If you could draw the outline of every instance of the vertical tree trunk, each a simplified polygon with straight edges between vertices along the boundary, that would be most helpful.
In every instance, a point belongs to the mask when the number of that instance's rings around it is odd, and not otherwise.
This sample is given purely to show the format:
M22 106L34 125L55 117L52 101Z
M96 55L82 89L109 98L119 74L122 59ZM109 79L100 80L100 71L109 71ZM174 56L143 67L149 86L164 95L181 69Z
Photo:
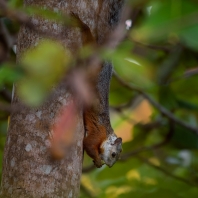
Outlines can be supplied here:
M59 161L52 161L50 155L49 150L50 146L49 137L52 125L55 121L55 117L61 108L66 105L72 100L72 96L68 92L63 86L56 89L55 97L51 100L46 101L41 108L31 109L23 106L15 93L11 106L23 107L16 112L12 112L11 116L4 156L2 182L1 197L15 197L19 198L28 197L32 197L36 198L43 197L57 197L74 198L78 197L79 192L83 153L82 142L84 134L83 120L81 111L78 112L78 120L75 133L75 140L67 156L63 159ZM81 20L89 26L93 35L99 43L103 42L107 33L117 22L121 1L117 0L96 0L92 1L80 0L24 0L24 5L35 5L44 8L50 9L56 12L60 11L66 14L73 12L78 15ZM54 33L57 37L61 36L61 41L64 46L68 48L71 52L75 53L78 48L82 46L81 32L79 28L71 28L65 27L57 23L35 17L31 20L39 30L46 30ZM25 27L21 27L18 38L17 53L18 61L21 53L31 47L36 45L42 36Z
M78 119L75 134L74 142L69 149L70 151L66 157L59 161L52 161L49 150L50 146L49 135L51 132L52 125L55 121L55 117L61 108L66 105L72 100L72 98L63 85L55 91L55 97L51 100L47 101L42 107L35 109L31 109L23 106L15 93L12 103L13 108L16 107L20 107L18 112L13 112L11 116L4 156L2 182L1 197L15 197L19 198L26 197L33 197L37 198L42 197L57 197L74 198L78 197L80 186L80 181L82 166L82 159L83 153L82 142L84 134L83 120L81 111L79 111L77 117ZM79 29L67 29L59 24L36 18L31 19L38 29L54 32L57 37L64 35L66 39L62 40L63 45L73 51L82 44L79 38ZM19 59L21 53L31 47L36 45L41 38L38 34L25 27L21 27L18 38L17 53L17 58ZM26 0L25 5L33 4L42 7L46 7L55 11L55 12L60 10L67 12L67 4L70 2L62 1L62 2L54 0L50 1L30 1Z

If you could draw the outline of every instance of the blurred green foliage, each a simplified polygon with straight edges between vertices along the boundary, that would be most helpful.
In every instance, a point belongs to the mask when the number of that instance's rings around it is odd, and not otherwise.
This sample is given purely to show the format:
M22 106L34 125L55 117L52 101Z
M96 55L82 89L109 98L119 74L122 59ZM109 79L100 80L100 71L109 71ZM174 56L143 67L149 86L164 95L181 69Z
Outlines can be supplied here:
M40 42L37 46L32 49L30 49L23 54L20 62L21 66L24 70L25 74L18 83L18 93L22 100L27 104L33 106L37 106L41 104L46 97L52 88L52 87L56 85L63 75L67 68L67 65L69 61L69 57L68 54L60 44L53 41L47 40L43 40L45 41Z
M197 18L198 14L198 3L194 1L179 0L175 1L171 0L163 1L155 0L157 1L130 1L132 5L138 10L138 14L132 23L133 25L129 32L126 40L111 54L106 56L113 60L114 67L117 73L126 81L141 89L152 96L153 98L183 121L197 127L197 86L198 80L197 75L198 47L197 38L198 22ZM144 151L131 156L127 160L118 162L113 168L104 167L83 174L82 180L81 197L84 198L90 197L127 198L131 197L140 198L176 197L181 198L195 198L198 194L197 154L198 136L190 132L190 130L175 124L171 138L161 147L154 149ZM150 121L145 124L140 121L131 122L131 115L134 119L138 115L134 113L134 109L143 104L133 99L139 97L137 92L132 91L121 85L113 78L111 83L110 104L114 107L119 107L118 111L113 108L112 121L114 128L119 134L125 136L126 133L131 133L132 139L128 139L123 146L123 154L133 151L135 151L144 146L151 146L164 140L169 132L170 128L169 123L167 118L160 115L160 112L155 109L151 109ZM85 157L84 167L91 163L88 157ZM127 105L124 109L119 108L124 104L129 104L132 100L132 105ZM129 121L133 127L126 127ZM142 114L149 110L145 109ZM124 113L125 119L122 118Z
M131 197L138 198L187 198L198 198L198 136L192 133L189 129L176 124L172 127L168 118L161 115L160 111L151 106L142 107L144 101L142 96L134 90L129 89L121 84L113 77L111 82L110 99L110 104L112 112L112 124L115 131L124 138L123 151L123 156L146 146L143 152L138 152L117 163L110 169L104 166L100 169L95 169L82 174L81 198L95 197L102 198L127 198ZM198 113L198 90L196 86L198 82L198 19L198 3L194 0L149 0L130 1L130 2L136 17L131 14L132 26L128 31L125 40L112 52L104 51L101 56L112 61L116 72L128 83L142 90L184 122L188 123L192 126L197 127ZM51 88L58 83L67 69L70 60L66 51L57 43L50 41L45 41L40 43L34 48L25 53L19 64L15 64L15 54L12 48L9 49L9 58L1 59L0 66L0 107L10 104L9 93L11 94L13 83L18 82L20 96L26 103L34 106L40 104L48 95ZM35 12L45 18L64 21L61 15L33 7L24 9L20 0L11 0L9 5L24 11L30 15ZM0 112L0 159L2 162L3 150L9 113L2 108ZM10 34L10 38L18 32L18 24L7 19L0 17L2 21ZM85 154L84 168L93 163ZM161 146L151 149L152 145L165 141Z

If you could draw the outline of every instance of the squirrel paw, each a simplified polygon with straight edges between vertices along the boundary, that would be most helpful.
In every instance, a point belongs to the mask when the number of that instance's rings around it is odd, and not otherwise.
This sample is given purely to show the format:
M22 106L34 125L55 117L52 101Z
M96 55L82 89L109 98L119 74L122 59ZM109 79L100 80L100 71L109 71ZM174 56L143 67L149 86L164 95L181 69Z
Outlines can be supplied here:
M102 167L103 164L101 160L99 161L95 161L93 160L94 165L98 168Z

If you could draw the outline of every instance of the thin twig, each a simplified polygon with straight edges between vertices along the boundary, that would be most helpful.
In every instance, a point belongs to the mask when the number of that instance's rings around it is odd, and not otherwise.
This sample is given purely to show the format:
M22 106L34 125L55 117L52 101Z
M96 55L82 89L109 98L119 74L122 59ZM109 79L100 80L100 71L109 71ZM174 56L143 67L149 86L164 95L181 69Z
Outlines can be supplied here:
M160 50L165 52L169 52L171 50L171 46L164 46L154 45L141 43L137 41L133 40L132 41L132 42L140 46L141 46L152 49L156 50Z
M177 66L183 51L183 47L179 44L178 45L171 49L167 57L162 63L160 66L160 70L158 72L158 82L160 85L164 85L168 83L168 81L170 78L173 72Z
M6 112L10 113L11 111L11 105L0 102L0 111Z
M169 132L167 134L165 138L162 142L155 144L151 146L143 147L137 149L131 152L126 153L122 155L120 161L124 161L133 156L137 155L142 152L150 150L156 149L163 146L169 142L173 134L174 130L174 123L170 120L169 124L170 124ZM95 166L93 164L83 168L82 172L85 173L89 172L93 170L94 170Z
M162 119L160 118L155 121L151 122L150 122L146 124L141 124L141 126L143 129L143 130L148 132L154 129L155 128L161 127L161 126L165 124L162 123Z
M122 119L125 120L132 125L133 125L137 123L137 121L132 118L131 118L123 113L122 111L117 111Z
M59 35L58 38L56 33L52 31L48 31L39 29L37 25L34 24L29 16L23 12L19 11L18 10L9 8L6 2L2 0L0 0L0 12L6 17L11 19L12 20L16 21L21 24L19 25L24 25L28 28L35 32L41 36L57 40L57 39L61 39L65 36L63 35ZM67 26L74 27L79 27L79 25L77 21L73 15L72 14L70 15L63 15L62 20L63 25L66 24Z
M10 103L11 101L11 92L8 90L4 88L5 89L0 90L0 96L5 100Z
M16 21L22 25L24 25L28 28L39 34L39 35L51 38L57 38L57 34L56 36L52 31L45 31L39 30L37 26L34 25L31 21L29 16L22 12L9 8L6 2L2 0L0 0L0 10L1 14L2 14L6 17L12 20Z
M184 127L195 134L198 135L198 128L194 127L187 123L182 121L169 111L158 103L150 96L142 90L139 88L133 85L129 84L126 82L121 78L114 72L114 75L117 80L125 87L129 89L137 92L143 96L143 97L149 101L149 103L159 111L160 111L161 114L167 117L176 123Z
M184 178L177 176L173 174L167 170L161 167L154 164L148 160L140 156L136 156L138 159L152 167L158 170L159 171L163 172L164 174L172 178L187 184L191 186L193 186L198 187L198 185Z
M139 96L139 94L135 96L126 103L114 106L110 106L111 109L119 112L120 111L124 110L125 109L131 108L133 109L137 107L142 101L143 98Z
M83 173L87 173L95 169L96 168L94 164L92 164L86 167L83 167L82 172Z
M115 29L114 31L113 31L109 34L105 43L104 46L105 49L109 49L111 50L116 48L121 42L125 37L127 33L125 22L128 18L129 17L132 10L131 9L131 8L126 5L125 5L123 9L121 19L119 23Z
M141 147L137 149L130 152L126 153L121 156L121 161L124 161L133 156L135 156L142 152L143 152L156 149L165 145L170 141L174 132L174 124L170 119L169 124L169 131L166 136L164 140L162 142L158 143L155 144L151 146L147 146Z

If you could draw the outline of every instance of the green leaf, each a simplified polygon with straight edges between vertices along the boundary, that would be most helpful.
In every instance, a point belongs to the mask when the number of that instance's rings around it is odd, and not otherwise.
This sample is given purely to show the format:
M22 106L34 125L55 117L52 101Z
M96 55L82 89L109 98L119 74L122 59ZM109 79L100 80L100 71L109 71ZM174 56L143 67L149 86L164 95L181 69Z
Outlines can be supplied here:
M179 32L182 41L185 45L194 50L198 51L198 42L197 38L198 32L198 24L197 24L193 26L192 26L182 29L180 33ZM198 17L198 12L197 15Z
M198 105L197 96L198 92L198 88L197 88L196 84L198 84L198 79L196 75L188 78L186 78L184 77L176 81L172 82L171 86L171 90L175 93L180 100L184 100L194 104L197 105Z
M59 43L52 41L46 40L39 43L36 47L29 50L23 54L21 61L22 68L25 70L26 74L23 78L19 83L18 91L19 95L24 102L30 105L36 106L41 104L41 103L46 97L49 92L52 88L52 87L56 85L66 71L67 65L70 60L68 54L64 49Z
M6 85L6 84L10 84L11 85L15 82L19 80L22 76L22 72L15 67L12 66L14 65L8 64L4 64L0 69L0 88L4 88L2 87Z

